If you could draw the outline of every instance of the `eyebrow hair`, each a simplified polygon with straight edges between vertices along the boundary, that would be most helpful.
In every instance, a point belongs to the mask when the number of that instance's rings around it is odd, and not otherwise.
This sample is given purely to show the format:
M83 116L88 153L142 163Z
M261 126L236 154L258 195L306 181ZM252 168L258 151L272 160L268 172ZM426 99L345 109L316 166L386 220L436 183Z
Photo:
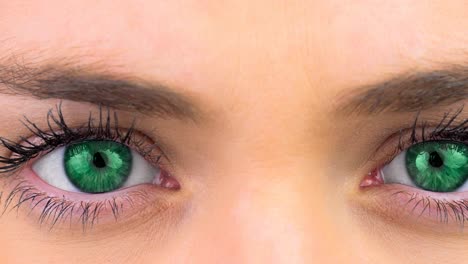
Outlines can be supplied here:
M353 113L362 114L376 114L384 112L415 112L439 106L447 106L463 100L468 99L468 66L451 66L444 69L430 71L402 74L379 83L358 88L356 93L343 104L338 107L338 112L349 114Z
M198 113L193 103L185 96L162 84L148 82L135 78L127 77L122 74L110 74L98 69L100 67L80 67L69 64L51 64L34 67L16 62L0 64L0 93L29 96L40 99L54 98L80 102L86 102L115 109L140 113L150 115L156 115L163 118L174 117L181 119L187 118L195 120Z

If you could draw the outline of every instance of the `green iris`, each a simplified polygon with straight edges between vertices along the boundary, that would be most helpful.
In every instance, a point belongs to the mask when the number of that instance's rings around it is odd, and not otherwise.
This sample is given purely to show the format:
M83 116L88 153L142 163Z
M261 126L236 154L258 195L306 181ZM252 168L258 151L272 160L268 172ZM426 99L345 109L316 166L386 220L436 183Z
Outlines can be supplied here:
M462 186L468 178L468 146L462 143L447 141L431 141L414 145L407 150L406 159L406 164L407 170L412 180L417 186L426 190L437 192L451 192Z
M112 191L121 187L125 182L131 172L132 164L132 154L130 149L126 145L111 141L87 141L70 145L65 148L64 161L65 171L70 181L81 191L89 193L100 193Z

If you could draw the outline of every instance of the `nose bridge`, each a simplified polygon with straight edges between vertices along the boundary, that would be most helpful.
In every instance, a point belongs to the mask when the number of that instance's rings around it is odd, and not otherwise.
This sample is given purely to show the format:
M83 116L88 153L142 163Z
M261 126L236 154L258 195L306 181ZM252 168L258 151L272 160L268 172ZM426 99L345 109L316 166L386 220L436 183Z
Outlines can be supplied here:
M230 181L230 188L221 188L224 192L216 194L218 198L213 199L209 209L203 210L202 223L211 223L211 227L202 230L210 230L210 234L204 234L205 242L212 245L204 248L223 248L219 251L215 250L210 255L216 259L223 259L223 263L231 263L226 257L236 263L336 263L328 239L329 234L327 225L331 225L326 216L322 207L325 201L320 201L320 192L310 196L311 187L308 194L303 182L295 181L292 174L290 178L266 177L271 171L258 171L254 174L244 175L250 180L243 180L236 183ZM241 174L236 178L243 178ZM276 173L287 173L279 171Z
M190 234L185 233L183 239L194 242L195 247L189 246L187 254L204 263L347 263L340 257L341 253L332 246L343 241L336 241L337 233L332 217L329 200L330 188L325 188L326 181L323 165L325 157L321 155L311 155L311 149L319 152L325 147L318 143L310 142L310 130L305 128L304 121L299 118L278 113L279 118L261 124L261 132L247 116L230 118L232 125L226 127L234 129L211 139L218 144L216 155L210 155L213 162L211 168L206 170L211 185L198 188L204 193L196 193L192 202L194 209L189 213L190 221L186 227ZM288 120L287 126L279 120ZM257 118L263 121L270 118ZM192 242L185 242L186 246Z
M305 257L305 245L306 241L304 229L306 229L303 218L298 211L297 196L286 190L292 188L280 183L269 183L267 187L265 182L256 184L252 184L248 189L240 190L237 194L237 198L232 210L234 224L239 227L238 245L245 258L252 262L287 263L301 263Z

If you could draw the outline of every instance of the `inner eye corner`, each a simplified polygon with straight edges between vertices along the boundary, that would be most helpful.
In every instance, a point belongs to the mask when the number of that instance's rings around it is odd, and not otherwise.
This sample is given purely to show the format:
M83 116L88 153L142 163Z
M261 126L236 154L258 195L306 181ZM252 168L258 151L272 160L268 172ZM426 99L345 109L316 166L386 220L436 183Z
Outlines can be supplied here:
M365 178L362 178L359 187L361 188L365 188L382 185L383 184L385 184L384 181L381 171L381 168L374 168L363 177Z

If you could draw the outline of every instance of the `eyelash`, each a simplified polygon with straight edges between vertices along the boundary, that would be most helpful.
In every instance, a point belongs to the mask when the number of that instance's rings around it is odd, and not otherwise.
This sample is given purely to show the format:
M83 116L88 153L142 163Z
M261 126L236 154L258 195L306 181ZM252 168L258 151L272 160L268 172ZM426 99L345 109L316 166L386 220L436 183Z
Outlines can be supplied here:
M7 157L0 156L0 164L7 164L0 167L0 173L10 172L18 169L26 162L36 157L40 154L45 154L49 153L58 147L86 140L110 140L127 145L131 145L136 148L146 159L154 149L159 148L155 143L145 150L143 147L143 139L139 141L135 139L134 134L135 132L134 127L135 121L123 134L119 126L117 113L115 111L112 120L109 109L106 110L105 120L103 120L103 109L99 106L99 122L97 126L94 124L92 115L90 114L86 125L72 130L66 123L62 111L61 104L56 106L57 118L54 114L52 110L49 110L46 118L49 131L47 132L41 129L26 117L23 123L32 134L34 136L41 140L41 144L37 144L24 137L20 137L22 142L18 143L2 137L0 137L0 143L14 155ZM159 155L154 162L157 164L163 155ZM59 129L53 128L54 123Z
M157 144L150 144L146 143L149 139L145 137L138 139L134 128L135 122L123 132L119 125L117 113L114 111L112 119L110 110L99 107L98 121L96 125L91 112L86 125L73 129L66 124L60 103L55 107L57 117L52 109L48 111L46 119L48 131L42 130L34 123L25 117L23 123L33 136L39 140L39 144L20 136L20 144L0 136L0 144L10 151L10 157L0 156L0 174L5 173L15 174L29 161L51 152L59 147L87 140L109 140L124 144L136 149L146 160L156 165L161 165L161 158L166 157ZM51 196L41 191L24 180L20 180L7 195L1 191L0 200L4 202L1 215L14 209L19 210L20 206L29 202L31 206L30 213L37 207L43 207L39 217L39 224L50 223L50 230L59 222L69 218L71 224L74 214L79 214L78 219L81 223L83 231L89 229L99 220L99 216L104 209L108 208L117 222L126 204L132 207L137 202L135 198L145 202L149 196L144 190L133 191L101 201L85 201L77 202L63 197ZM160 210L166 209L163 201ZM158 150L158 155L153 154L154 150Z
M451 112L445 112L440 122L427 134L428 131L427 126L428 126L427 122L422 122L420 126L418 124L420 112L418 112L411 128L411 134L408 143L413 144L430 141L437 140L450 140L464 142L468 142L468 133L465 131L468 130L468 119L465 119L457 125L453 127L453 125L462 112L464 108L462 107L451 115ZM397 151L401 151L404 149L402 143L402 139L404 135L404 131L400 131L399 136L399 142ZM418 137L418 130L421 130L420 137Z
M448 223L450 217L459 223L461 227L464 227L465 222L468 221L468 200L464 199L460 199L449 201L443 200L429 196L424 196L418 193L413 193L406 191L400 191L393 192L392 196L403 195L407 201L406 206L412 206L411 213L416 215L416 208L422 204L422 208L418 215L421 216L427 211L430 213L431 208L435 205L437 220L443 223Z
M28 201L32 202L31 211L42 203L45 204L39 217L39 224L43 224L52 217L50 224L50 230L61 220L65 220L69 215L71 222L73 214L77 206L81 213L79 219L82 223L83 231L87 230L89 226L92 227L97 220L100 213L104 206L108 203L116 220L118 219L120 208L123 208L123 203L117 203L115 196L113 199L99 202L82 202L78 204L74 202L61 198L49 196L38 190L33 186L26 183L26 181L20 181L14 188L6 198L2 214L5 214L8 209L12 205L11 210L18 209L24 203ZM14 198L19 195L18 201L14 205L11 204ZM131 199L130 195L127 199Z
M391 154L385 158L386 162L379 166L370 173L370 175L376 173L403 151L412 145L424 142L439 140L456 141L463 142L468 144L468 119L464 119L456 125L456 123L464 109L463 106L454 112L445 112L441 120L432 128L428 128L428 122L420 121L420 112L417 113L411 128L404 130L400 130L398 134L398 144ZM428 211L435 210L438 221L446 224L451 217L463 227L468 218L468 199L458 199L448 200L408 190L397 190L392 192L390 197L401 196L405 200L404 207L411 207L409 211L413 214L420 216ZM421 210L416 209L422 204Z

